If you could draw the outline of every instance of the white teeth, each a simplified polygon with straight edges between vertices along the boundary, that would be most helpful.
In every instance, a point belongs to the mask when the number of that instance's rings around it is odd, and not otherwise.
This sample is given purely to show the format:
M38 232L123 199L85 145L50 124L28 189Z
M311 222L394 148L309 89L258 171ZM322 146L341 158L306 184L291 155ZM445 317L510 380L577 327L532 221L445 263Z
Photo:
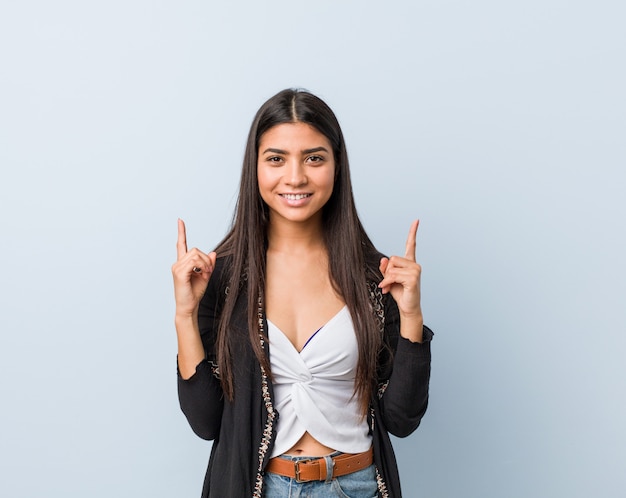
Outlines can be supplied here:
M282 194L283 197L289 200L299 200L307 197L311 194Z

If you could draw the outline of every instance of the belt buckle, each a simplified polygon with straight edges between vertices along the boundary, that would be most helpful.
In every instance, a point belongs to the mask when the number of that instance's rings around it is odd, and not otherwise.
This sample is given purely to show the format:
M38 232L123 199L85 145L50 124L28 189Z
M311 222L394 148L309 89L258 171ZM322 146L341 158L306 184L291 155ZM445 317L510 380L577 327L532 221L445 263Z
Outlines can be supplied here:
M301 483L308 482L307 480L301 480L300 477L300 464L304 463L306 464L316 459L304 459L302 460L298 460L294 462L295 474L295 479L297 483Z

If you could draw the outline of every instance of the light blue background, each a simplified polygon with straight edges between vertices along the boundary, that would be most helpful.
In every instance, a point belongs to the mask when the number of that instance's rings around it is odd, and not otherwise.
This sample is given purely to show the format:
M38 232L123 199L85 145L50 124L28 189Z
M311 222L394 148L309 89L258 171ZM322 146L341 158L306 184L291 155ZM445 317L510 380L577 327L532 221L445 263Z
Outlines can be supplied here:
M175 258L176 217L186 219L190 244L209 250L223 237L232 216L246 132L258 106L284 87L303 86L323 97L338 114L348 142L358 209L373 240L384 252L401 254L411 218L421 218L417 256L422 265L425 319L436 330L430 409L416 434L396 443L405 493L410 498L622 497L626 495L625 302L626 31L624 3L617 0L446 1L182 2L126 1L3 1L0 5L0 205L2 277L0 300L0 495L7 497L198 497L211 446L193 435L178 407L175 382L175 340L170 266Z

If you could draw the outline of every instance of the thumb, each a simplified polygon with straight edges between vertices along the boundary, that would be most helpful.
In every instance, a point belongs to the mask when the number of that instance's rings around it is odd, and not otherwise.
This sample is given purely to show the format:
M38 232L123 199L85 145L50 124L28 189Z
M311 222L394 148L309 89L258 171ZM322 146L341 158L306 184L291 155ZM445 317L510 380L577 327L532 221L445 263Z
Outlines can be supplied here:
M379 269L380 271L384 278L384 275L388 266L389 260L388 258L384 257L380 259Z

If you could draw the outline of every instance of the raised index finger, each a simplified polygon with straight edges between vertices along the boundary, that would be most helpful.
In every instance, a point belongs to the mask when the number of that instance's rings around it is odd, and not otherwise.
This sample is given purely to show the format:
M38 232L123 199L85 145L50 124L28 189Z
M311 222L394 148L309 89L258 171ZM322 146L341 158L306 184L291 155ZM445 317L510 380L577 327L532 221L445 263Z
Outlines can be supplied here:
M187 253L186 230L184 222L179 217L178 222L178 237L176 246L177 250L177 259L180 260Z
M415 220L411 225L406 243L405 258L415 262L416 260L416 236L419 224L419 220Z

